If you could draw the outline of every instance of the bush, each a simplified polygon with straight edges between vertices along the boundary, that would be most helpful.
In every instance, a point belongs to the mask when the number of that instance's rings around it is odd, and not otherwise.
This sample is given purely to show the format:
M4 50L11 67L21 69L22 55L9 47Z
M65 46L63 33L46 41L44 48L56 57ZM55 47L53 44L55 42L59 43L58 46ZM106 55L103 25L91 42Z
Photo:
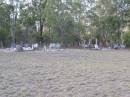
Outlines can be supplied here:
M36 33L32 35L33 38L35 42L41 43L39 42L47 44L50 43L51 40L49 32L43 32L43 35L41 37L40 33Z
M130 48L130 31L126 33L125 32L124 38L124 42L126 45L126 47Z

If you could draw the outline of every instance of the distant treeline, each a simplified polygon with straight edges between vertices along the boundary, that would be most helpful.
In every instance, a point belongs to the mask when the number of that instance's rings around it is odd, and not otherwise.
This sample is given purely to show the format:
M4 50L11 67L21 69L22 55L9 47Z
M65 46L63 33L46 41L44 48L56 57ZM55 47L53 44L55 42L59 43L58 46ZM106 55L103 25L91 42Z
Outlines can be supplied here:
M107 47L113 44L113 43L124 44L128 47L130 46L130 35L129 31L130 25L130 0L33 0L29 2L28 0L9 0L9 2L5 2L5 0L1 0L0 3L0 47L10 47L11 45L12 44L29 43L50 44L48 43L60 43L65 47L77 47L81 44L86 43L86 44L90 43L93 44L95 43L102 44L103 47Z

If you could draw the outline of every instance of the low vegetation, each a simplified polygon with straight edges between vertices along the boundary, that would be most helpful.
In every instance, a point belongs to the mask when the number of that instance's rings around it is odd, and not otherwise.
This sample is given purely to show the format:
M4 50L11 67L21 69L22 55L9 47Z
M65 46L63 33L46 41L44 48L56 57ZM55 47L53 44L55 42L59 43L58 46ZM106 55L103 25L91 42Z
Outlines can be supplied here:
M126 46L130 48L130 32L127 32L124 36L124 41L126 45Z

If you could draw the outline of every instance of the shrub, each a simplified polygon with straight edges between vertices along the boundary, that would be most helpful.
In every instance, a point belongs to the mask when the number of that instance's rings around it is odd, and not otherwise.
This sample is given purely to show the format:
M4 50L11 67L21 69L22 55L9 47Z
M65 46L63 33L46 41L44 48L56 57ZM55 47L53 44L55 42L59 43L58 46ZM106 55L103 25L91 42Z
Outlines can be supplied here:
M124 34L124 42L126 45L126 47L130 48L130 31Z

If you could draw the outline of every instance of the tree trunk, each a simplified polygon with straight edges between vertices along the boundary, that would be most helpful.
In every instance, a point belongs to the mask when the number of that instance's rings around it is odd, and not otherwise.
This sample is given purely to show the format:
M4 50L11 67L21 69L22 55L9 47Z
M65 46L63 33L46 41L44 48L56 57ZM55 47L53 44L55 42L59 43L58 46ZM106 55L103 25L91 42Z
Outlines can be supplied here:
M3 41L0 41L0 47L3 48Z

